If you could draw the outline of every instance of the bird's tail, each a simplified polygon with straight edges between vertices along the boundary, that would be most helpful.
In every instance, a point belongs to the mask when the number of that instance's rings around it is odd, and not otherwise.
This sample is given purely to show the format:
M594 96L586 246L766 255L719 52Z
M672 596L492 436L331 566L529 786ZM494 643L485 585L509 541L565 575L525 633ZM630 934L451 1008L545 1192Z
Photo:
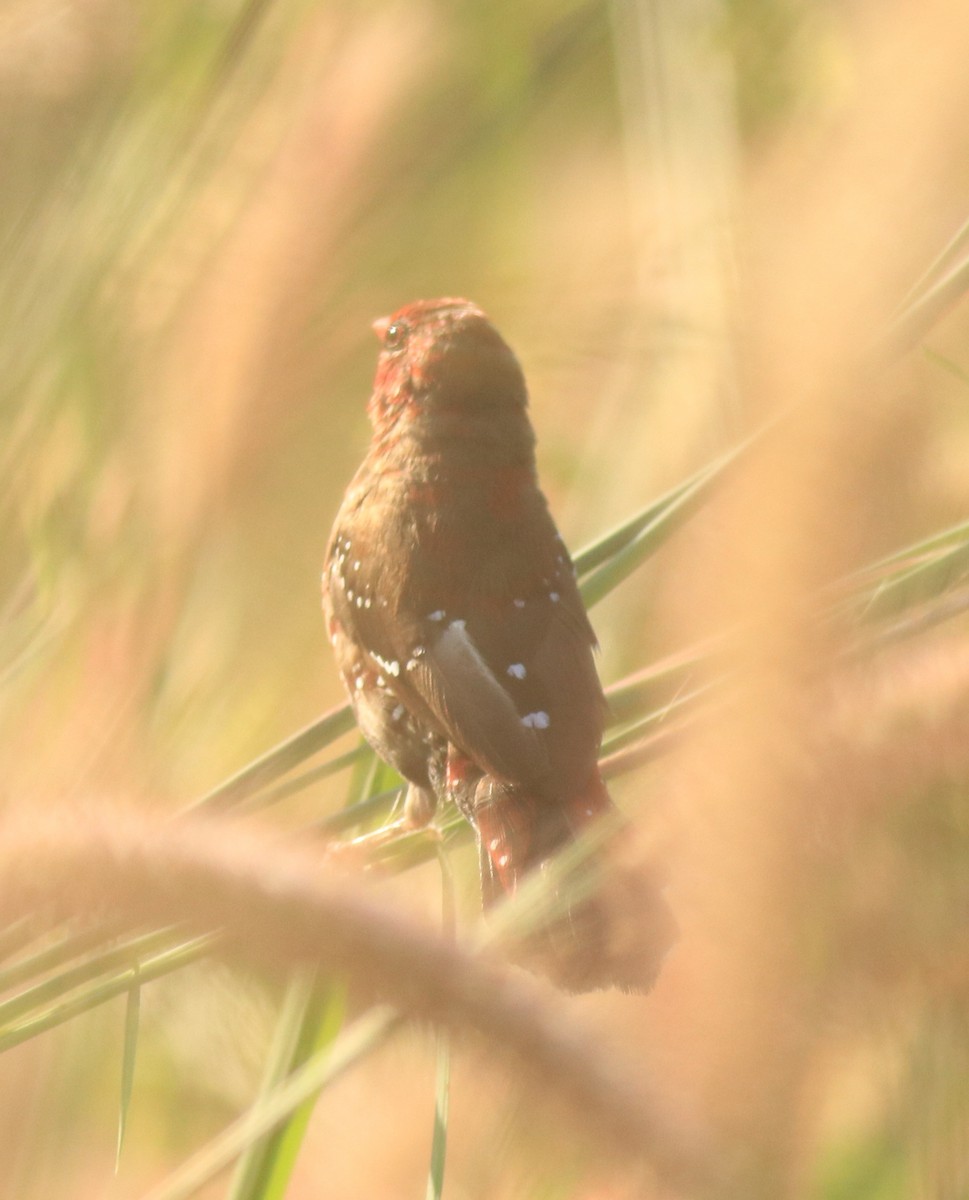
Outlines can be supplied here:
M581 792L564 805L485 776L476 787L471 817L478 840L483 902L487 907L503 896L515 894L526 879L540 874L549 877L550 889L540 900L550 906L535 930L515 942L514 956L570 991L584 991L614 986L624 990L645 991L652 986L664 956L675 940L677 927L654 874L641 864L623 861L621 834L610 822L619 818L601 778L596 771ZM587 832L594 838L596 823L602 821L603 839L575 869L570 869L563 852Z

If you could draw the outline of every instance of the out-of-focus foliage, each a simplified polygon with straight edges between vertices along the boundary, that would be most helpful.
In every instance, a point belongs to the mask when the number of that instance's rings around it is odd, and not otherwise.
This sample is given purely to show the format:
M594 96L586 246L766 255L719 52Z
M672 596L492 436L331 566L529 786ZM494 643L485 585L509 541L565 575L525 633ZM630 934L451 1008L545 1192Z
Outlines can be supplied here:
M819 413L741 477L734 505L716 507L665 545L646 573L601 575L596 618L607 681L689 647L663 701L617 695L617 720L660 728L707 679L785 678L760 717L687 742L666 777L644 770L615 783L633 815L648 816L685 863L670 893L683 916L684 939L651 998L600 996L573 1005L605 1043L648 1072L653 1088L720 1134L768 1194L887 1197L966 1191L966 759L897 754L915 780L901 796L887 786L889 750L932 722L950 693L929 686L890 733L865 717L883 693L851 692L853 747L878 746L881 775L831 766L831 786L812 783L839 813L819 810L815 827L790 816L808 749L795 738L831 697L821 689L790 699L818 662L851 667L868 635L956 662L965 636L963 538L951 554L922 540L965 520L969 426L965 305L934 327L918 351L872 382L859 360L882 329L838 308L859 275L857 311L883 324L969 211L959 103L942 104L947 49L966 41L965 19L932 0L922 13L889 4L879 22L860 7L788 0L6 0L0 11L0 734L10 809L106 798L174 813L342 699L318 616L318 574L329 523L368 436L364 414L376 344L374 318L419 295L469 294L490 313L520 355L530 384L542 477L568 543L579 547L643 507L768 419L771 404ZM201 961L145 986L119 1193L135 1196L186 1158L255 1098L269 1058L284 986ZM9 1050L0 1059L0 1198L104 1195L113 1166L123 1061L124 962L97 961L118 999ZM429 1038L396 1039L326 1093L309 1125L287 1195L412 1196L425 1186L433 1118L433 1048ZM516 1089L472 1053L454 1065L445 1196L640 1195L642 1185L586 1158L551 1152ZM391 786L358 758L258 818L295 829ZM439 911L436 867L387 884L404 908ZM902 546L915 544L911 592L857 572ZM831 289L826 307L804 266L844 262L844 289ZM801 610L823 614L831 640L799 635ZM739 630L741 649L727 665L706 646ZM62 963L33 962L35 983ZM844 318L823 340L826 308Z

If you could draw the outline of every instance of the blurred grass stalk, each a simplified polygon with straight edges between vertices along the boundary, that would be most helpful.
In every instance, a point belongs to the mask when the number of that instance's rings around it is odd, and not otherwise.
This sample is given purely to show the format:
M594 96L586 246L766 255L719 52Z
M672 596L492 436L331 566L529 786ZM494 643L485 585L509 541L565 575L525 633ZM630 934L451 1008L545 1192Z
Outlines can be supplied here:
M666 1029L683 1090L731 1145L741 1146L751 1195L793 1194L819 1115L816 1089L828 1015L865 963L847 958L852 872L870 865L868 850L879 843L885 812L864 810L859 777L839 764L834 746L816 738L827 681L834 677L842 630L810 621L804 600L852 568L878 524L886 487L902 486L906 473L905 368L893 374L871 348L874 331L888 327L896 304L934 254L969 152L969 21L961 5L933 1L916 9L901 2L856 15L857 62L850 107L827 129L793 133L778 144L745 193L740 370L745 402L758 422L783 407L790 416L718 493L708 515L718 537L686 543L676 574L681 583L667 617L674 629L742 629L731 650L732 668L744 682L742 701L693 728L674 752L662 785L676 803L684 881L684 936L697 951L682 965L693 1018ZM898 780L881 729L857 730L873 752L866 769L891 802ZM905 778L918 791L932 787L940 764L926 763L923 780ZM880 996L881 1017L888 1020L892 999L888 990Z
M662 478L699 446L710 456L741 437L732 339L736 286L737 112L732 65L725 45L714 33L725 18L721 0L701 0L687 5L654 0L610 0L628 188L635 285L630 334L638 353L633 390L649 402L650 419L626 430L632 440L619 470L630 497L638 495L644 473Z

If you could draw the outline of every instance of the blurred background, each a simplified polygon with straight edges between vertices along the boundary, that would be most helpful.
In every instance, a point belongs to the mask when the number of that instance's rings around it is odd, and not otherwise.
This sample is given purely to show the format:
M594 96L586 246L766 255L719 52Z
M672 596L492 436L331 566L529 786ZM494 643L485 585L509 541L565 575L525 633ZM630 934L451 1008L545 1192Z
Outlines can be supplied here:
M792 783L793 760L815 754L796 734L824 702L806 674L841 659L843 629L804 632L805 600L883 556L965 519L969 476L969 310L956 305L885 372L870 371L868 350L969 212L967 21L956 5L784 0L576 0L476 3L269 0L4 0L0 10L0 479L0 725L6 807L98 798L174 812L342 698L319 616L319 571L331 519L368 439L365 410L377 350L370 321L417 297L465 294L482 305L519 355L529 381L542 480L568 545L577 550L735 443L779 406L801 405L772 450L594 613L606 682L740 623L735 669L750 671L750 703L687 740L662 767L624 778L616 793L633 815L645 809L668 851L683 939L652 997L596 996L573 1002L588 1026L672 1097L720 1130L768 1191L829 1197L966 1196L969 1185L965 924L969 886L964 756L919 776L902 800L870 779L862 815L843 820L845 776ZM259 1082L279 998L273 986L207 962L146 989L126 1145L113 1179L124 1006L119 1000L7 1053L0 1064L0 1197L139 1195L249 1103ZM432 1039L420 1030L397 1039L331 1091L317 1108L287 1196L378 1197L420 1195L427 1169L434 1087ZM457 1059L447 1194L453 1197L614 1197L650 1194L648 1185L547 1140L518 1089L479 1049ZM347 795L338 777L303 797L301 814L331 812ZM853 691L847 741L883 746ZM414 875L418 904L436 905L434 871ZM958 615L944 632L965 639Z

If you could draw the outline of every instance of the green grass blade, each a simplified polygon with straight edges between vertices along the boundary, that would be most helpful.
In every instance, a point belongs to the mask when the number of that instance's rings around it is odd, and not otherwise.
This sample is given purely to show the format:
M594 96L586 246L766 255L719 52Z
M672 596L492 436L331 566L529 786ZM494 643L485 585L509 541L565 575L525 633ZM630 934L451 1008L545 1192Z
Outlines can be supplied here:
M611 559L616 554L623 550L643 529L663 513L670 503L675 503L682 493L686 485L680 485L653 502L600 538L573 556L573 563L577 575L580 579Z
M899 311L903 311L905 307L917 299L920 293L926 291L941 274L948 271L949 265L969 244L969 220L967 220L925 269L912 286L900 306Z
M288 738L252 762L191 805L190 812L202 809L221 811L238 803L275 781L294 767L354 728L354 716L348 704L332 710Z
M709 671L710 661L722 646L722 639L712 639L700 645L667 657L606 687L605 692L608 703L608 727L640 718L656 709L663 710L671 697L688 685L699 674Z
M746 451L768 427L751 436L700 469L681 483L672 488L614 529L575 555L573 560L577 574L581 579L620 554L648 528L662 523L671 513L678 513L680 522L695 510L688 506L685 513L682 508L690 501L697 505L732 463ZM670 526L664 526L671 534L677 526L676 522Z
M11 963L0 972L0 994L7 992L27 981L38 977L111 941L117 931L110 927L102 926L77 932L69 929L52 944L44 945L39 949Z
M573 556L573 561L577 575L581 578L587 575L625 549L644 529L663 517L666 512L680 503L684 495L692 491L699 482L711 481L736 455L737 451L732 451L728 455L702 468L687 480L671 489L615 528Z
M608 781L647 765L669 752L676 746L693 719L694 714L684 713L677 721L659 726L638 740L607 755L600 760L600 768L603 779Z
M130 969L132 962L157 953L170 946L174 935L172 929L162 929L130 938L118 945L113 945L75 965L11 997L0 1004L0 1028L17 1022L28 1013L41 1008L97 978L116 973L118 969Z
M150 1190L141 1200L188 1200L234 1162L253 1142L264 1137L290 1118L297 1109L315 1098L346 1071L382 1043L402 1022L395 1010L382 1006L371 1010L343 1032L334 1044L313 1056L268 1095L260 1098L255 1105L187 1160L166 1180Z
M672 697L666 705L652 710L644 716L628 725L603 742L600 756L604 758L640 740L645 736L670 723L678 720L684 712L690 713L702 697L707 696L715 685L711 683L705 683L693 689Z
M832 606L835 613L853 610L868 621L894 616L904 609L935 599L965 580L969 572L969 522L965 522L940 532L890 555L846 581L840 591L852 590L846 605L843 601Z
M590 608L612 591L630 575L652 554L694 513L705 498L712 481L710 477L705 477L683 492L660 513L644 525L628 543L608 560L583 579L580 588L585 605Z
M0 1028L0 1054L70 1020L128 991L131 985L130 966L84 989L73 996L9 1027ZM139 970L142 985L181 968L207 954L217 940L217 935L206 935L192 939L143 961Z
M332 1043L339 1033L345 1017L345 990L342 985L321 986L318 973L292 979L278 1020L274 1045L261 1091L261 1096L270 1096L297 1070ZM288 1119L265 1136L250 1142L240 1160L229 1191L230 1200L281 1200L287 1188L315 1102L315 1097L311 1097L292 1112ZM358 798L356 818L361 819L360 805L382 794L381 786L390 775L389 769L367 748L360 748L361 752L352 752L350 796Z
M944 355L932 350L926 346L922 346L922 353L924 357L946 371L963 384L969 386L969 372L955 361Z
M435 1106L430 1163L426 1193L426 1200L442 1200L447 1151L451 1056L449 1031L440 1028L437 1036ZM444 847L439 843L437 849L437 856L441 871L442 889L442 927L444 936L453 939L456 932L456 907L453 875Z
M431 1156L426 1194L426 1200L442 1200L444 1177L446 1161L450 1082L450 1066L451 1062L450 1037L446 1031L440 1031L437 1037L435 1106Z
M356 764L373 753L367 745L363 744L358 747L267 790L258 792L245 801L241 802L239 807L243 811L262 809L287 798L307 788L320 781Z
M36 939L38 934L37 922L34 916L25 916L14 921L5 927L0 934L0 961L10 958L17 954ZM0 991L5 990L2 982L3 972L0 972Z
M444 839L446 844L463 844L471 839L471 825L454 809L447 809L448 814L432 831L420 830L401 832L372 851L371 861L380 864L380 868L397 873L431 861L436 857L440 838Z
M870 566L850 578L849 582L860 579L862 583L870 580L872 576L883 577L888 569L900 567L905 568L920 561L934 551L944 549L952 545L964 543L969 537L969 519L929 535L883 557Z
M141 984L139 964L135 962L132 972L132 981L128 991L125 1018L121 1084L115 1166L116 1175L119 1170L132 1092L140 1021L141 997Z
M371 799L380 792L379 781L384 765L378 757L371 751L369 755L361 759L356 765L350 780L349 795L353 798L350 803L357 803Z
M582 577L581 592L587 606L591 607L627 578L648 557L667 541L703 504L728 467L756 440L759 434L751 437L693 475L685 482L649 506L634 518L578 556L576 560L577 570Z
M969 257L965 257L948 270L943 276L918 295L889 325L877 349L892 357L897 357L913 349L952 305L969 290Z
M405 789L401 786L396 786L334 812L314 823L310 828L331 835L342 832L372 821L377 815L387 820L392 807L402 799Z
M317 972L297 974L290 982L277 1026L276 1037L261 1091L262 1096L269 1096L302 1064L323 1053L336 1039L345 1020L346 996L342 985L321 985ZM239 1161L228 1195L229 1200L280 1200L285 1194L313 1108L312 1096L297 1107L287 1121L266 1136L250 1142Z
M963 544L950 547L929 561L919 564L877 587L865 607L865 615L869 620L897 614L900 610L933 598L950 589L969 575L969 538Z

